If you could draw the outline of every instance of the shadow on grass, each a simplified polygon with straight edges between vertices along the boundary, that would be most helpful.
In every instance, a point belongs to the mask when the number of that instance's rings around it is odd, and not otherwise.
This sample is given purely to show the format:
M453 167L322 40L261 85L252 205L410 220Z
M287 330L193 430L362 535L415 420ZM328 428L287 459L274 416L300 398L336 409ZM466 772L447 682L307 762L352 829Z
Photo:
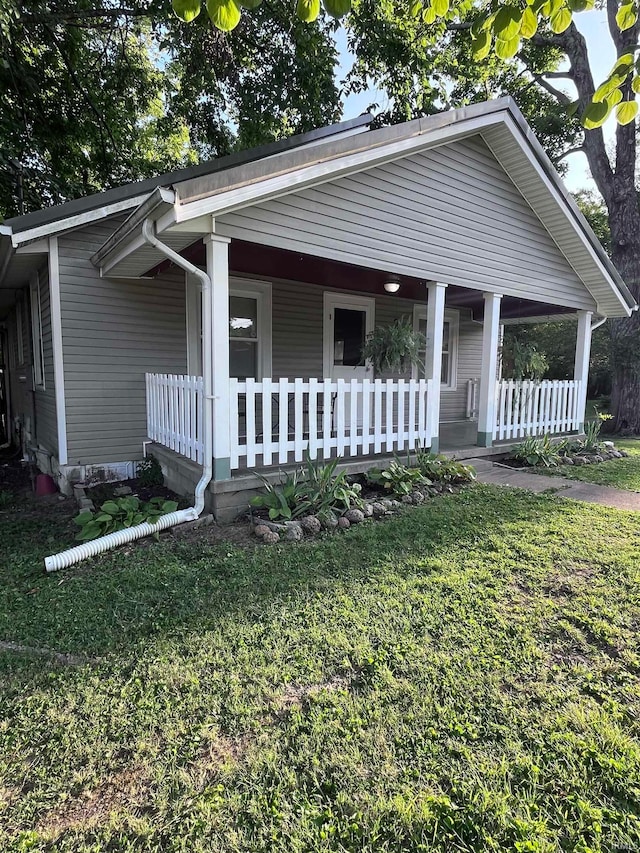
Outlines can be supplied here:
M303 597L374 580L379 575L437 571L439 559L480 546L490 555L492 538L500 535L507 526L556 521L576 510L560 500L479 486L407 511L389 521L366 525L316 541L243 550L223 543L211 546L164 541L147 547L131 546L47 577L41 568L44 555L64 543L56 540L55 526L30 525L18 517L0 527L7 562L0 572L0 640L92 657L135 652L136 645L147 638L213 628L220 619L236 612L242 620L260 620L262 612L281 602L293 603Z

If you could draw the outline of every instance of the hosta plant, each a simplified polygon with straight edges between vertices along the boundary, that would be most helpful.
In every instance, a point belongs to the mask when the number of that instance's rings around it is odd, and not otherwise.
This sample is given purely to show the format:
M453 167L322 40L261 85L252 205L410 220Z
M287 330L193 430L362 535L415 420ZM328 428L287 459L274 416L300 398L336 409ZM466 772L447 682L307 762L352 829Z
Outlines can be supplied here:
M425 477L434 482L453 484L470 482L476 479L475 470L470 466L465 465L461 462L444 456L433 454L423 449L416 448L416 466Z
M537 438L530 436L526 437L524 441L513 449L511 456L512 458L529 466L533 466L556 467L559 463L560 449L558 445L553 443L549 435L545 435L543 438Z
M405 466L396 461L392 461L386 469L373 468L368 471L366 475L368 481L372 484L382 487L397 497L408 495L420 486L431 485L432 481L423 475L419 469Z
M154 523L162 516L175 511L178 506L178 502L159 497L154 498L143 504L135 495L121 498L105 501L97 511L86 510L79 514L73 521L81 528L75 539L83 541L91 540L119 530L135 526L144 522Z

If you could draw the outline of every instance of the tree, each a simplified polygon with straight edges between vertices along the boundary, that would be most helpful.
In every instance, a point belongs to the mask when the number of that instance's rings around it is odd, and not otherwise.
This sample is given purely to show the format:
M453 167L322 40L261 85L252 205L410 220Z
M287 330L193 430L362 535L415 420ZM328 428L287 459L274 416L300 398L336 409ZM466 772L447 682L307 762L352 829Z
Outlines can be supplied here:
M258 9L230 35L221 34L204 16L189 27L167 12L167 5L159 0L132 0L125 5L116 0L26 0L28 2L0 1L0 215L9 216L143 178L246 147L330 123L339 117L339 96L334 77L336 54L330 21L309 25L292 20L285 0L272 0L268 9Z

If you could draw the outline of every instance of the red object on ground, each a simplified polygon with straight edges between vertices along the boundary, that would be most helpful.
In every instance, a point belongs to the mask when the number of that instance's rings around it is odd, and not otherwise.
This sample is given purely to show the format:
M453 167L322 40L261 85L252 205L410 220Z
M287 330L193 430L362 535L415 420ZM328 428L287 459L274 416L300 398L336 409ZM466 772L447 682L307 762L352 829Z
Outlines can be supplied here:
M57 486L54 480L50 475L44 474L38 474L36 478L35 493L38 498L47 495L54 494L58 491Z

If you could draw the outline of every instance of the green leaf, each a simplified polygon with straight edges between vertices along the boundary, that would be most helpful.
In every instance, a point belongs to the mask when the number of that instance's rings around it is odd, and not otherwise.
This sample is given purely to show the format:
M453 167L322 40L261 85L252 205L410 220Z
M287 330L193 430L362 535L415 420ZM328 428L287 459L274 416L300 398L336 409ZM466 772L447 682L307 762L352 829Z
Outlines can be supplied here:
M516 36L511 39L507 40L499 38L496 39L495 52L499 59L510 59L517 53L520 45L520 40L519 36Z
M299 19L306 23L312 22L316 20L320 11L320 0L297 0L296 12Z
M631 53L627 53L618 58L614 67L611 73L611 76L618 75L626 77L631 70L634 64L634 54Z
M592 101L604 101L617 89L623 84L626 78L625 76L613 75L608 78L599 86L595 92Z
M419 15L422 8L422 4L421 0L415 0L412 5L410 9L410 14L412 18L417 18Z
M436 13L433 6L429 5L424 8L422 16L423 22L427 24L431 24L435 22L436 18Z
M449 0L432 0L432 6L437 17L441 17L445 16L449 10L450 6Z
M562 33L569 27L572 21L572 12L566 7L562 7L551 16L550 21L551 28L554 33Z
M169 500L163 503L161 509L163 514L168 514L176 511L178 507L178 502Z
M631 123L637 117L639 105L637 101L633 100L631 101L624 101L617 105L616 110L616 118L619 124L624 125Z
M216 28L224 32L228 32L234 29L240 21L241 15L241 11L239 5L233 0L207 0L207 11L211 20Z
M523 13L520 33L523 38L528 39L533 37L537 31L538 25L538 20L536 15L530 7L526 7Z
M116 502L112 500L110 500L103 503L100 508L103 512L108 514L111 516L117 515L120 511L120 508Z
M351 0L323 0L323 4L325 9L330 16L337 19L341 18L348 14L351 10ZM417 17L421 4L420 0L416 0L412 9L413 16ZM417 6L417 11L413 14L413 8Z
M90 510L85 510L78 515L74 519L74 523L80 526L83 526L88 523L93 519L93 514Z
M195 19L200 14L201 8L200 0L172 0L172 8L177 17L188 23Z
M640 94L640 76L635 76L632 81L631 85L633 90L635 94Z
M508 42L518 35L520 31L523 12L517 7L509 5L500 8L495 17L493 28L496 35L499 39Z
M582 116L582 123L586 129L594 129L602 126L609 116L611 109L607 101L601 102L593 102L589 104Z
M100 525L95 522L90 522L77 534L76 539L80 541L84 541L94 539L101 535L102 531Z
M250 10L255 10L261 4L262 0L238 0L239 5Z
M472 38L472 52L475 60L483 60L489 53L491 48L492 38L491 33L483 30L476 38Z
M616 14L616 22L620 30L624 31L632 27L636 22L638 17L635 5L634 3L628 3L619 7L619 8Z
M580 12L588 10L594 7L594 0L568 0L567 4L569 8L572 12Z

